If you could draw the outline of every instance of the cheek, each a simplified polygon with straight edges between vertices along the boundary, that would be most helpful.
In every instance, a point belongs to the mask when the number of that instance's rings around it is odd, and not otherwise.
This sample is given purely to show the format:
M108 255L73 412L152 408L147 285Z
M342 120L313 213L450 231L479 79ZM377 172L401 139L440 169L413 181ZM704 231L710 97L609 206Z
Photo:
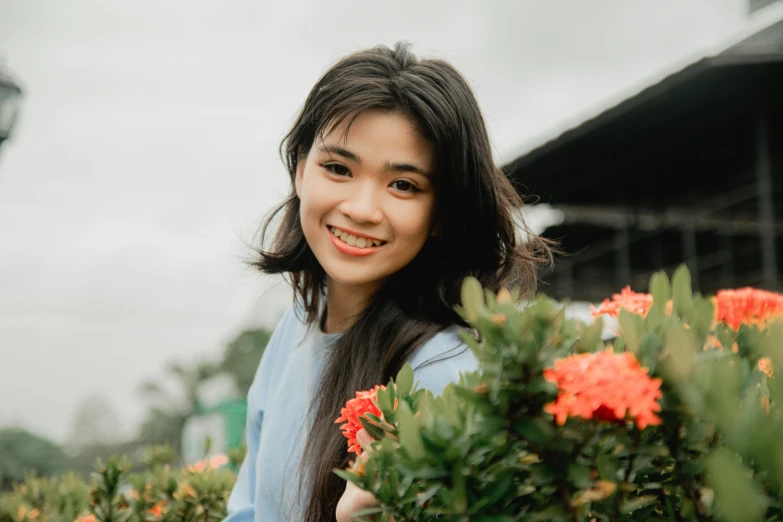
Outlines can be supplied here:
M423 244L429 236L430 232L433 215L433 206L431 201L427 201L413 208L408 208L398 214L397 226L395 227L399 234L410 241Z
M323 181L315 172L309 172L305 171L301 184L300 203L300 215L303 226L312 225L312 219L319 219L321 214L329 207L329 200L330 192L325 189Z

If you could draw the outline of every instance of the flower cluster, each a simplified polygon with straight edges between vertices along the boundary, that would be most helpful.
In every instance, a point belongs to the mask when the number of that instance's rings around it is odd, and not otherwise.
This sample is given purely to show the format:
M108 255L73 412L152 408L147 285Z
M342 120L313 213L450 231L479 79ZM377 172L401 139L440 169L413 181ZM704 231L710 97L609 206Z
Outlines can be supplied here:
M382 418L382 414L377 404L377 393L378 389L385 389L385 386L376 385L372 390L356 392L356 397L347 401L345 406L340 411L340 415L335 421L336 424L343 423L340 427L343 434L347 439L348 447L348 451L355 453L359 457L362 453L362 449L356 438L357 434L363 427L359 419L369 413L374 415L379 418Z
M206 457L187 467L188 472L198 473L210 469L217 469L229 464L229 458L225 455L220 454L210 457Z
M653 304L653 299L650 294L642 293L638 293L631 290L630 286L626 286L619 294L613 294L611 299L605 299L597 309L591 306L591 311L593 318L602 315L607 315L613 317L618 317L620 310L625 309L635 314L645 316Z
M545 406L545 411L555 416L557 423L563 425L569 416L590 419L595 418L611 422L624 422L627 417L634 421L638 429L643 429L649 425L658 425L662 420L655 414L661 409L658 401L662 396L660 379L650 377L646 368L642 367L630 352L615 354L611 350L574 355L556 360L554 366L544 371L544 378L557 385L559 393L555 401Z
M400 519L436 522L447 513L455 519L519 518L519 513L538 520L665 520L702 521L717 518L754 522L783 519L779 465L783 455L772 434L783 430L779 409L783 401L775 353L781 342L777 321L783 321L783 295L749 288L722 291L711 297L692 292L687 268L679 267L670 280L662 271L653 275L650 284L654 294L634 292L629 286L592 308L593 316L610 315L609 326L617 329L613 346L607 347L602 335L603 320L591 326L563 316L562 304L542 295L519 308L508 291L494 296L475 279L467 279L461 290L461 315L477 334L478 342L465 338L479 361L478 371L465 373L441 395L413 395L392 410L396 389L360 391L341 411L339 422L351 451L361 455L336 474L378 498L380 512ZM361 453L356 437L364 442L362 428L381 443ZM413 369L391 383L403 391L412 389Z
M783 318L783 295L775 292L771 292L750 287L725 290L718 291L713 299L716 321L725 323L737 330L742 324L753 325L763 325L768 321ZM634 314L646 316L653 303L651 294L634 292L628 285L618 294L613 294L611 299L605 299L598 308L591 307L592 316L606 315L617 318L620 310L625 309ZM669 310L672 305L669 301Z
M776 293L747 287L734 290L722 290L717 293L714 298L716 310L716 319L727 324L736 330L743 324L753 324L762 325L769 321L783 317L783 295Z

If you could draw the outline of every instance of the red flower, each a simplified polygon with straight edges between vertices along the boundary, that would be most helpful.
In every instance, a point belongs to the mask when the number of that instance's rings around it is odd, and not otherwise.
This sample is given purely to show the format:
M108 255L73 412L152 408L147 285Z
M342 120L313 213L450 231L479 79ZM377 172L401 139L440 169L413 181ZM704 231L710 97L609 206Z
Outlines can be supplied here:
M385 390L385 386L376 385L373 389L366 391L360 391L356 392L356 398L348 400L340 412L340 416L335 421L335 423L345 423L340 426L343 435L347 438L348 448L348 452L354 452L358 456L362 454L362 449L356 438L357 433L363 428L359 418L370 413L382 419L382 414L377 405L377 391L379 388Z
M661 380L657 378L651 378L630 352L615 354L610 349L602 352L573 355L556 361L554 367L544 370L544 378L558 385L559 393L555 401L545 406L545 411L555 416L557 424L563 425L568 416L590 419L595 418L612 422L622 422L628 417L634 421L640 430L650 425L658 425L662 420L654 413L660 411L660 406L657 400L663 396L660 390Z
M600 315L607 315L617 318L621 309L626 309L635 314L645 316L653 304L653 299L650 294L638 293L631 290L630 286L626 286L619 294L613 294L611 299L605 299L598 309L591 306L591 313L594 318Z
M163 515L163 511L166 505L166 501L164 500L159 502L154 505L149 509L149 513L154 516L159 518Z
M229 457L220 454L209 457L205 457L187 467L188 472L196 473L211 469L217 469L229 464Z
M743 324L755 324L762 325L770 319L776 319L783 316L783 294L746 287L735 290L722 290L717 293L714 299L717 321L726 323L736 330Z

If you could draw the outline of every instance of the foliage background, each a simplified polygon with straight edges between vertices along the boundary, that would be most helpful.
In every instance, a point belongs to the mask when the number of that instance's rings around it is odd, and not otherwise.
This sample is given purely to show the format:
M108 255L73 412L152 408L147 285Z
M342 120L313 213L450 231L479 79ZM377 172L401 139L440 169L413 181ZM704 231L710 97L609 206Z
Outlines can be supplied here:
M250 329L241 332L226 345L220 357L215 360L205 360L188 363L173 361L168 365L164 383L157 381L148 381L140 388L140 397L148 406L146 417L135 436L128 440L122 440L112 431L116 420L116 414L101 397L88 397L77 411L68 443L61 445L21 428L0 428L0 491L9 491L13 483L23 481L30 472L42 476L58 476L70 471L85 480L89 477L98 458L107 459L114 455L128 455L138 468L145 459L145 450L151 446L168 445L178 456L184 423L198 408L197 392L201 383L212 377L223 374L231 376L239 397L245 397L271 333L264 329ZM176 393L169 393L173 383Z

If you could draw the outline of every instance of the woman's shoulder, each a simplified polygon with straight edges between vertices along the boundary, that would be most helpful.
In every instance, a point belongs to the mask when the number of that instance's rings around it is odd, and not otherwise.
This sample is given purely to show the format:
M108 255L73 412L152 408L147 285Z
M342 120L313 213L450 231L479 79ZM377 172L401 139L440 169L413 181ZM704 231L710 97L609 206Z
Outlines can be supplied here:
M268 381L285 362L286 356L290 354L293 348L297 347L307 335L307 328L301 308L294 304L281 317L274 328L265 349L254 379L254 385L259 386Z
M478 368L478 362L473 352L462 339L460 333L466 330L455 325L443 330L418 348L408 359L414 370L414 375L420 387L426 388L432 391L435 395L439 395L448 384L458 381L460 373L466 373L474 371Z
M287 309L280 318L273 330L268 344L266 349L272 349L281 344L289 344L290 340L298 335L307 328L303 320L303 315L298 307L295 303Z

